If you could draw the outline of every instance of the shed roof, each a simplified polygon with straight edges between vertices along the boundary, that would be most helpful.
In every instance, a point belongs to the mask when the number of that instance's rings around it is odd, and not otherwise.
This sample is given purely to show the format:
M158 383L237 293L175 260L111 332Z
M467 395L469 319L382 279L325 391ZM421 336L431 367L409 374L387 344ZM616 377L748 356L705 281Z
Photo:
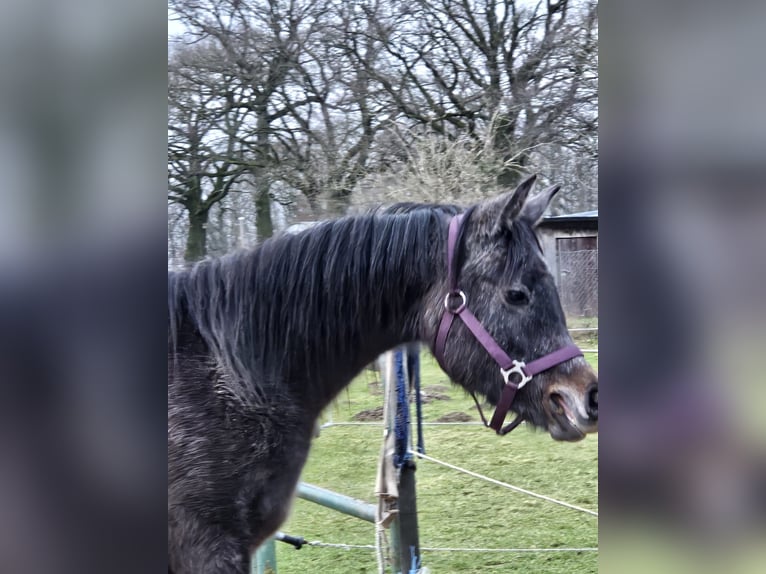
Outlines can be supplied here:
M555 220L578 219L598 219L598 210L590 210L592 211L587 211L569 214L560 215L556 216L549 216L543 219L548 220Z
M576 213L544 217L540 223L541 227L555 228L559 229L573 227L580 227L586 229L598 230L598 210L593 210Z

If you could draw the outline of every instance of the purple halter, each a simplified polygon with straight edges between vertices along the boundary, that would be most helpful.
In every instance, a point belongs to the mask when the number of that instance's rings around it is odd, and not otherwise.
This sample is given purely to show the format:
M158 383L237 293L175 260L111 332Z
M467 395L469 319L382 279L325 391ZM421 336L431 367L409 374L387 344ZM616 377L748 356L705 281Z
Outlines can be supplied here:
M503 424L517 392L536 375L582 354L581 350L575 345L568 345L528 363L511 359L486 330L475 316L467 307L467 295L457 287L457 270L456 249L460 226L464 216L460 214L452 218L449 224L447 251L447 262L449 290L444 299L445 310L440 323L434 346L435 355L440 364L444 365L444 353L446 341L455 317L459 317L477 340L498 364L505 383L500 399L490 422L488 423L474 394L471 393L476 403L483 423L500 435L505 435L519 425L523 420L521 414L503 428ZM516 384L510 379L514 374L519 376L519 380ZM456 299L460 302L455 308L451 305Z

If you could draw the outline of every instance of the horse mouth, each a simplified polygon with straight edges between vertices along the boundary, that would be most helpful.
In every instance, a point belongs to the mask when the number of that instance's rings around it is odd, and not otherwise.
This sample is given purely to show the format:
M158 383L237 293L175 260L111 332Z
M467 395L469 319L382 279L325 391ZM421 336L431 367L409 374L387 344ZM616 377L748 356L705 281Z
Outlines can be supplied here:
M583 423L578 416L576 405L573 404L567 393L551 392L547 401L546 409L549 419L548 429L551 436L554 440L563 441L574 442L582 440L588 432L593 432L592 425Z

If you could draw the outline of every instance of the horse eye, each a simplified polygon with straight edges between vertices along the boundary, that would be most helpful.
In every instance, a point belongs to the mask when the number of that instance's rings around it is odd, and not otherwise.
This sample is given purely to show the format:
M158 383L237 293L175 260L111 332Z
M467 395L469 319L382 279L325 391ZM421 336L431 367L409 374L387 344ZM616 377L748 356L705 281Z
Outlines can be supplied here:
M512 289L506 292L506 301L513 305L519 305L524 304L528 302L528 296L526 292L522 290Z

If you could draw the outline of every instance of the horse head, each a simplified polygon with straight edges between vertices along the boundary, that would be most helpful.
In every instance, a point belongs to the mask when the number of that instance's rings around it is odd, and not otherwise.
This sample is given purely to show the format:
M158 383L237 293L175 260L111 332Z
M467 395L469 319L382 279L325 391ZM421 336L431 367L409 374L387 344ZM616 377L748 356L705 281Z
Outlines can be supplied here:
M524 181L513 191L472 206L450 224L447 272L434 285L425 310L423 339L431 343L431 348L445 372L467 391L484 396L489 403L501 409L504 403L523 420L548 431L555 440L575 441L598 429L598 377L572 342L554 280L545 262L535 229L559 187L553 186L530 198L534 180L533 176ZM528 373L533 362L540 368ZM504 365L498 355L511 359Z

